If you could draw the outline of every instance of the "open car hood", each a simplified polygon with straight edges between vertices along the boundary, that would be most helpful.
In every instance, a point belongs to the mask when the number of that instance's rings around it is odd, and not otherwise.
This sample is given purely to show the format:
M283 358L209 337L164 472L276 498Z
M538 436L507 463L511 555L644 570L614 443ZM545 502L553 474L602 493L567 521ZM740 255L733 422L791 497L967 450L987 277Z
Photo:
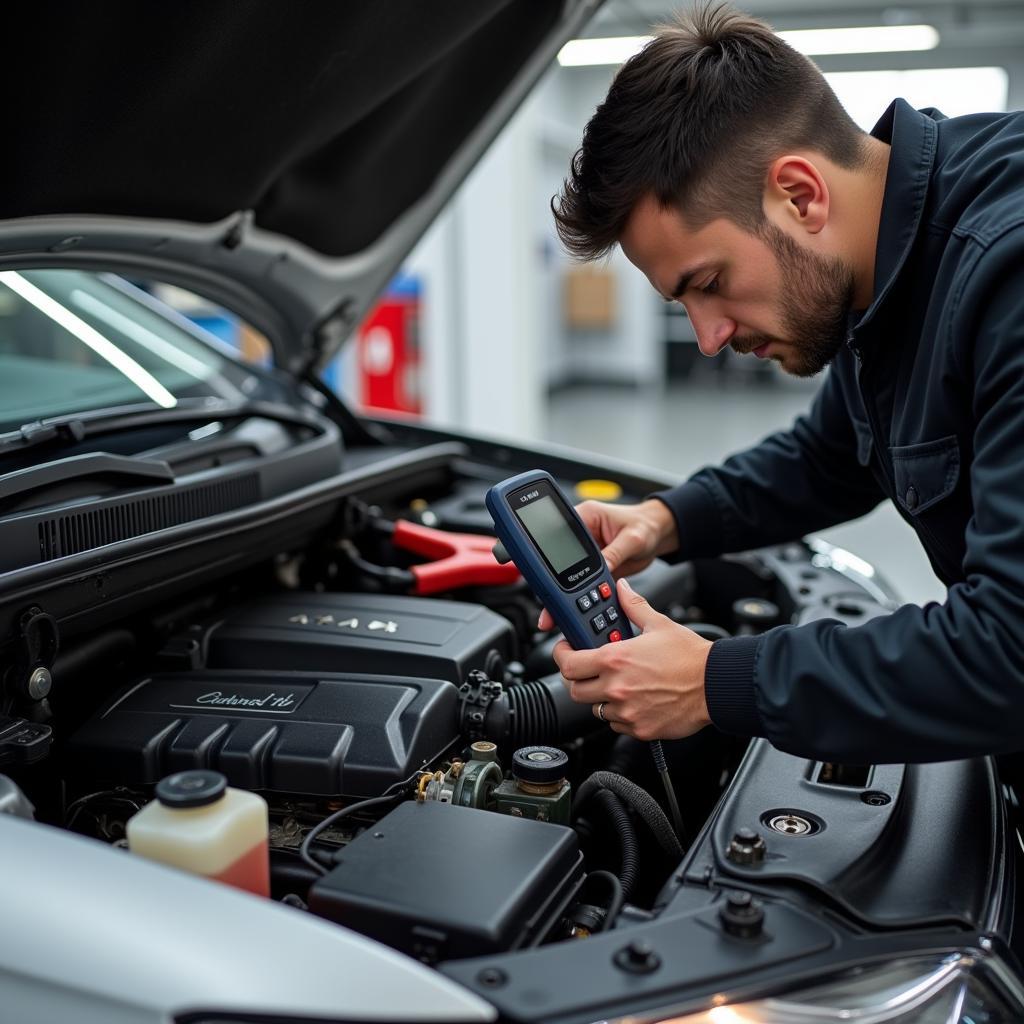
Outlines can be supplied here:
M280 365L297 373L330 359L437 213L569 37L585 22L601 0L494 0L313 2L297 8L271 0L206 0L168 8L115 0L102 6L33 4L10 14L0 62L7 158L0 163L0 267L69 266L115 270L180 284L234 309L269 337Z

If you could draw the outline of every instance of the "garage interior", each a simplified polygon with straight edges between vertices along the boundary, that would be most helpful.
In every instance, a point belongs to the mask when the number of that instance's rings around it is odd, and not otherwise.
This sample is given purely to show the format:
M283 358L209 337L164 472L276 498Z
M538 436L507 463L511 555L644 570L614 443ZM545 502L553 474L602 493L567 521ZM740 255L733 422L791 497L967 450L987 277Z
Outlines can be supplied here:
M518 84L536 83L514 117L475 122L466 147L434 176L425 146L397 140L393 85L327 147L343 171L362 160L371 185L321 195L296 168L324 170L319 151L257 135L281 174L258 202L217 221L167 219L145 206L107 217L66 204L0 222L0 452L0 848L9 854L2 900L15 942L0 943L6 1020L201 1024L215 1020L519 1024L840 1020L970 1022L1024 1020L1021 752L1024 565L990 549L1023 549L1016 429L975 433L983 476L949 411L980 413L1001 385L1024 410L1024 303L1004 285L1024 263L1024 127L982 167L1011 194L979 227L1020 243L975 291L918 270L923 292L974 299L946 333L924 334L912 373L897 345L869 366L858 325L836 366L850 422L822 414L795 477L784 450L737 487L670 484L790 426L826 378L796 379L765 357L702 354L685 308L664 301L619 250L594 265L572 263L558 242L549 205L619 64L673 14L667 0L572 0L559 34L538 48L524 22L564 11L525 0L462 7L465 33L416 2L316 9L341 25L334 36L268 1L218 37L195 8L200 53L222 109L235 110L213 39L227 40L262 83L268 65L239 44L245 31L273 52L275 20L307 37L278 69L295 105L256 104L290 134L292 109L325 108L332 131L342 123L337 104L384 65L351 27L381 16L414 50L430 35L426 80L447 84L425 120L423 80L391 32L373 36L409 77L396 95L416 100L404 121L435 144L455 122L452 94L483 101L452 69L526 51ZM896 97L952 115L1024 108L1024 0L885 6L865 0L736 0L818 61L855 121L868 130ZM953 493L939 512L978 524L996 511L979 564L932 544L930 518L914 537L896 509L923 514ZM360 247L316 247L326 223L350 229L396 200L377 164L404 178L409 206ZM894 187L881 207L851 188L842 227L864 241L846 211L881 211L880 255L925 192ZM720 320L772 332L735 309L767 301L730 295L732 266L758 272L754 247L700 261L724 269ZM899 387L888 410L869 404L868 383L948 382L923 426ZM834 507L862 513L876 496L866 470L892 455L890 498L862 518L800 541ZM632 537L648 550L602 561L599 535L639 504ZM576 520L571 501L605 499L604 524ZM956 391L969 362L986 386ZM915 321L894 316L884 336L909 334ZM858 304L872 272L858 260ZM939 230L938 260L955 262ZM674 522L690 534L670 551Z
M616 64L566 66L555 64L413 252L393 293L400 303L412 294L417 307L415 367L406 371L407 403L429 421L492 436L547 441L685 475L788 425L807 406L820 379L797 380L755 360L726 353L711 361L700 355L682 307L667 307L618 250L596 267L574 266L559 247L547 202L559 187L587 120L608 89ZM928 48L813 55L856 121L867 130L899 94L917 107L934 106L947 115L1024 107L1024 3L1013 1L919 3L896 7L865 0L823 5L812 0L752 0L740 6L781 30L930 26L934 33L891 44ZM908 528L888 502L862 520L827 531L826 539L866 558L910 601L942 600L944 591ZM587 39L642 37L675 10L663 0L609 0L586 28ZM366 405L360 355L374 349L351 345L336 377L354 403ZM387 356L388 375L397 376Z

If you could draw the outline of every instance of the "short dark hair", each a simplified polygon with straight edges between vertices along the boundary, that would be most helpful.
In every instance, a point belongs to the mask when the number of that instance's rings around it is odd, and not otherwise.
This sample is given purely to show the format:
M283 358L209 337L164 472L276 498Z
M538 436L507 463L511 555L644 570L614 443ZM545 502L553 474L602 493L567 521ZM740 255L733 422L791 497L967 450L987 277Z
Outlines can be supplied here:
M753 232L764 223L762 200L765 176L772 160L789 149L812 148L844 167L857 167L863 162L865 135L850 118L816 66L776 36L769 25L722 4L703 3L665 27L618 71L606 98L589 121L560 194L551 203L561 241L574 256L587 260L603 256L616 244L636 203L650 193L664 206L676 205L695 229L722 215Z

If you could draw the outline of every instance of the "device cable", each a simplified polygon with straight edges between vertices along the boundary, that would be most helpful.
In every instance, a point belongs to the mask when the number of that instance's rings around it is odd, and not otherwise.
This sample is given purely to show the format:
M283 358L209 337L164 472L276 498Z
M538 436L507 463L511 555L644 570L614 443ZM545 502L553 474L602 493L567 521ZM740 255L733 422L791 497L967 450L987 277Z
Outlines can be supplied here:
M681 843L683 838L683 823L675 792L663 750L661 742L656 740L649 743L656 769L662 781L671 818L677 836Z

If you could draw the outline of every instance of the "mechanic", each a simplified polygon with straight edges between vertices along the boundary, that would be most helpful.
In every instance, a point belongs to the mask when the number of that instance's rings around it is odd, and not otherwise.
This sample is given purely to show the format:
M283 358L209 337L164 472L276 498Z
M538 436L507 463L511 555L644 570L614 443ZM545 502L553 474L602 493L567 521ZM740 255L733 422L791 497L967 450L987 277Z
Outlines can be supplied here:
M868 136L854 125L813 63L782 42L766 24L724 7L704 6L667 28L623 66L590 122L553 209L562 243L579 259L596 259L617 244L666 300L684 303L704 355L731 349L776 360L786 372L805 377L829 369L808 413L790 428L634 507L585 502L578 508L616 575L632 574L660 555L682 560L776 544L864 515L887 497L916 532L947 592L945 604L909 605L855 628L828 619L710 642L653 610L620 579L620 599L642 636L587 652L558 645L555 658L575 700L587 703L617 731L643 740L685 737L711 723L727 733L767 737L774 746L801 756L851 763L928 761L1021 750L1024 718L1024 114L949 117L895 100Z

